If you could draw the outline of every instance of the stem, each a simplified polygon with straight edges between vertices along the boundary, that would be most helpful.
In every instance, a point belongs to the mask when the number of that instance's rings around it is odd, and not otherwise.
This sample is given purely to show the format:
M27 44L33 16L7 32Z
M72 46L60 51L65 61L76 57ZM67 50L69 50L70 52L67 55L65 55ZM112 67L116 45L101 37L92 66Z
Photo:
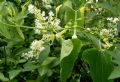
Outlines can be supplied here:
M75 11L75 25L77 25L77 11ZM76 34L76 27L78 26L75 26L74 29L74 34Z
M77 11L75 11L75 22L74 31L74 35L76 35L76 31L77 23Z
M34 27L26 26L14 25L8 24L1 21L0 22L1 23L8 26L15 27L21 27L30 29L34 29L45 30L49 30L51 29L42 28L38 28ZM72 28L62 28L59 30L70 29L74 29Z
M4 44L4 51L5 63L5 67L7 64L7 58L5 46Z
M75 11L75 21L77 24L77 11Z
M101 46L101 41L99 39L99 49L101 50L102 49Z

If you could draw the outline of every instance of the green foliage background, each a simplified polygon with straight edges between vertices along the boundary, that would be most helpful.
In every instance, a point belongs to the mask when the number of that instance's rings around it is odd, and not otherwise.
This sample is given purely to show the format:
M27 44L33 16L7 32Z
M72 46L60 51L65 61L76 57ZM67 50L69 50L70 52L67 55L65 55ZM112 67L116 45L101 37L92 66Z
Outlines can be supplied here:
M89 4L84 0L53 0L53 6L52 10L55 14L55 16L61 20L61 26L63 30L60 33L67 29L62 35L60 39L55 38L51 45L47 44L46 49L41 52L39 57L39 61L35 61L27 60L21 58L21 54L30 50L29 46L32 41L36 39L41 39L42 35L35 34L33 29L35 28L34 23L34 19L35 19L34 15L28 12L28 4L34 4L38 8L47 12L48 14L49 10L45 9L42 4L42 0L0 0L0 81L5 82L86 82L84 81L91 82L114 82L115 79L120 77L120 34L119 36L120 28L120 21L117 22L117 27L113 24L109 27L108 22L106 19L108 17L115 17L120 18L120 0L100 0L97 2L93 0L93 2ZM103 43L107 44L99 34L100 30L106 28L113 28L118 28L118 36L111 38L107 38L112 45L112 46L103 47ZM71 38L76 28L76 32L77 38ZM87 30L88 27L92 30ZM103 10L99 10L100 7ZM66 26L69 27L70 28L66 28ZM93 10L96 9L97 11Z

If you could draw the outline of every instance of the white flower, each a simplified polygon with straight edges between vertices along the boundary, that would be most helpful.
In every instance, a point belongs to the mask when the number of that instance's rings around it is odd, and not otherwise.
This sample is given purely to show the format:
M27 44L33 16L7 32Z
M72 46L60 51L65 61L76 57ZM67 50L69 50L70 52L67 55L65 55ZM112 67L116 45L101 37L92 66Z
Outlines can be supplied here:
M35 8L34 5L30 4L28 6L28 11L33 14L35 12Z
M44 42L41 40L34 40L31 44L30 49L31 47L31 51L29 51L25 53L24 53L20 56L23 57L28 60L29 59L38 59L41 51L43 51L45 48L43 45Z
M53 25L57 31L58 30L61 28L60 25L60 20L59 19L55 19L53 23Z
M112 21L114 19L111 17L109 18L107 18L107 20Z
M41 28L42 26L39 20L37 19L35 19L35 27L37 28Z
M109 30L107 29L103 29L100 31L100 35L103 36L108 36L109 34Z
M93 3L93 0L86 0L88 4L89 2L89 4Z
M112 17L108 18L106 18L107 20L111 22L116 24L119 20L116 16L115 18Z
M113 38L118 35L118 31L117 28L112 28L108 29L103 29L100 31L100 35L103 37L108 36L106 37Z
M32 51L28 51L27 53L24 53L20 56L23 57L28 60L29 59L33 58L34 56Z
M34 40L31 45L30 48L33 49L31 50L36 52L37 51L41 51L43 48L43 44L44 42L40 40ZM42 49L41 50L41 48L42 48Z
M52 8L51 3L53 3L53 1L51 0L42 0L42 3L46 9L51 9Z
M113 23L116 23L120 20L118 18L114 18Z
M44 17L45 15L45 11L43 11L41 15Z
M51 10L49 13L49 17L53 17L54 15L54 14Z
M99 0L96 0L97 3Z
M36 19L35 20L35 28L37 28L39 29L35 29L35 33L38 34L42 33L41 32L41 30L39 28L43 28L42 23L41 25L40 20Z
M46 4L44 5L46 9L51 9L53 7L50 5Z

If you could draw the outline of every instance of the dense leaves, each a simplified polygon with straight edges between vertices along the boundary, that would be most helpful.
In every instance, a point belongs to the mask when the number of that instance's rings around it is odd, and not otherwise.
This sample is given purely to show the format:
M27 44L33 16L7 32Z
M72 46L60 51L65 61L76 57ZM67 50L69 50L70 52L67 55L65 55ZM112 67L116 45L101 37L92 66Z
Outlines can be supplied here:
M120 43L119 45L120 39L120 9L119 11L120 4L120 0L0 0L0 81L3 82L92 82L108 82L113 82L115 78L120 78Z
M89 50L85 50L83 54L83 58L85 58L85 60L89 63L90 67L90 72L93 79L93 82L114 82L112 80L108 80L108 78L110 74L113 69L113 65L111 63L111 56L110 55L105 53L106 52L101 52L96 49L87 49Z

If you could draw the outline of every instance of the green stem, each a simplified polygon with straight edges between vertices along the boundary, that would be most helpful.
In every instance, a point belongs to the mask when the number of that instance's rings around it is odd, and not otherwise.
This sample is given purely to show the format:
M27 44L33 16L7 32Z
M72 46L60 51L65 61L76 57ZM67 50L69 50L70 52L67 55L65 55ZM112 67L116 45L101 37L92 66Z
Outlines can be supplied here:
M46 30L51 30L49 29L43 28L39 28L27 26L16 25L12 25L7 23L5 23L1 21L0 22L1 23L8 26L15 27L20 27L24 28L33 29ZM74 29L72 28L62 28L59 30L70 29Z
M77 23L77 11L75 11L75 22L74 31L74 35L76 35L76 31Z
M4 43L4 51L5 63L5 67L7 64L7 58L5 45Z

